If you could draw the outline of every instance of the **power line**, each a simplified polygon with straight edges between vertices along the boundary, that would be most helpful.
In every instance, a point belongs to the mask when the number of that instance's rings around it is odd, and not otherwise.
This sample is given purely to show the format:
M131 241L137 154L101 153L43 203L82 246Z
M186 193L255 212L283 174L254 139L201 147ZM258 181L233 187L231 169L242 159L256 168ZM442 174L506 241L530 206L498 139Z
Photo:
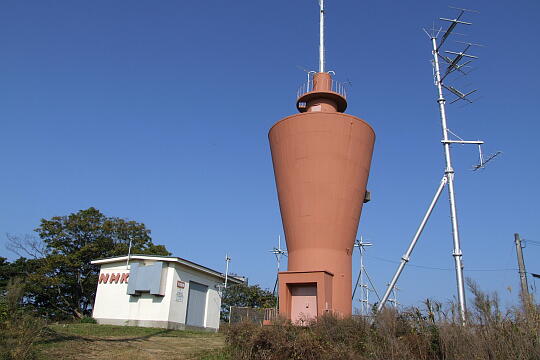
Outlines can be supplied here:
M372 287L374 292L375 292L376 295L379 300L380 302L381 300L381 299L378 293L377 292L375 287L370 277L364 267L364 273L365 273L368 280Z
M540 246L540 241L531 240L523 239L522 242L526 242L524 243L532 245L536 246Z
M501 271L515 271L518 269L514 268L502 268L498 269L465 269L465 271L472 271L485 272L489 272L494 271L492 272Z
M497 269L464 269L465 271L478 272L502 271L515 271L518 269L514 268L501 268ZM452 268L444 268L427 266L423 265L419 265L409 264L409 266L419 268L431 270L449 271L453 271L456 269ZM400 262L392 260L373 256L372 256L373 259L378 259L376 260L397 264Z

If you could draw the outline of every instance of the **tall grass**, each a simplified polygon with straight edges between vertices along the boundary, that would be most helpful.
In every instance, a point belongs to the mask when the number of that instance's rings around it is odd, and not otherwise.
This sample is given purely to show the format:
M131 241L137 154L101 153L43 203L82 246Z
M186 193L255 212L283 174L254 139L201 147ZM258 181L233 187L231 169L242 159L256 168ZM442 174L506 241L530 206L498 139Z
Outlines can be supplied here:
M20 306L24 290L22 282L18 279L10 280L5 293L0 298L0 360L21 360L34 359L36 355L34 349L34 344L39 340L43 333L46 325L45 321L32 315L32 313Z
M271 326L260 326L247 323L233 324L226 331L227 349L233 359L273 360L294 359L356 359L399 360L403 359L428 360L436 359L445 360L507 359L526 360L540 359L540 310L529 301L522 306L502 310L497 295L482 292L474 282L469 281L469 288L473 296L469 309L467 326L461 325L455 304L444 305L427 299L422 308L410 308L399 312L392 309L386 309L370 318L360 317L341 319L331 316L324 316L304 327L295 326L282 320Z

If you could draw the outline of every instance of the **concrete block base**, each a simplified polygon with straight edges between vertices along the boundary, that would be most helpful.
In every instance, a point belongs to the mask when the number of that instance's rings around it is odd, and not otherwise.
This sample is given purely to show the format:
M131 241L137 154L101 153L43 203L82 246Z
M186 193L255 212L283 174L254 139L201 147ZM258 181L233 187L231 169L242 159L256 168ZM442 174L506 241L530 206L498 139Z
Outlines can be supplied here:
M309 305L312 304L315 309L309 309L309 317L315 318L325 314L333 312L332 298L333 288L333 274L327 271L288 271L279 273L279 312L280 316L290 319L293 323L299 323L299 318L298 301L304 302ZM305 293L305 289L309 291L310 288L313 289L313 294ZM305 319L302 319L301 324Z
M98 324L103 325L131 326L144 327L160 328L170 330L195 330L202 331L215 332L219 329L212 328L208 328L186 325L186 324L168 321L143 320L123 319L115 319L95 318Z

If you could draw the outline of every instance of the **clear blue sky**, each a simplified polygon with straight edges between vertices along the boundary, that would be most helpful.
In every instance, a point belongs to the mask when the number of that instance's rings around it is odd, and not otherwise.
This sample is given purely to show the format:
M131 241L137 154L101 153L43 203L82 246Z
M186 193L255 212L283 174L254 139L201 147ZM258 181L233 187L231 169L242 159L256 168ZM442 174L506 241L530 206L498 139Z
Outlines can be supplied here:
M271 289L275 276L275 260L269 252L282 230L267 136L268 129L282 117L295 113L295 91L306 76L297 66L317 68L318 17L316 0L270 1L28 1L4 0L0 5L0 161L2 172L0 179L0 255L15 257L4 249L5 233L30 234L42 218L63 215L93 206L106 214L144 222L151 230L155 243L165 244L173 254L222 270L226 251L232 255L231 270L249 277L250 281ZM327 62L338 80L352 80L347 112L367 120L378 134L369 184L373 200L364 206L359 233L376 245L368 250L367 267L381 293L397 265L380 259L400 260L442 175L443 162L435 87L432 81L430 42L421 29L441 16L454 16L445 1L327 1ZM466 274L478 280L486 290L499 291L505 303L515 302L518 291L517 271L472 271L468 269L516 269L513 232L520 232L524 238L539 240L539 150L534 144L538 137L539 60L537 15L540 8L539 1L455 1L452 5L479 9L482 13L468 17L475 25L457 30L469 34L464 40L486 44L470 51L480 56L476 71L455 86L479 88L480 101L471 106L453 105L448 110L450 128L464 138L486 140L485 152L504 151L485 171L469 171L478 159L475 147L455 148L456 187ZM444 195L413 255L411 265L445 268L453 266L448 204ZM429 297L444 301L455 296L454 271L418 268L408 266L400 282L400 301L409 306ZM528 270L540 273L540 246L524 249ZM449 43L449 48L460 50L461 44Z

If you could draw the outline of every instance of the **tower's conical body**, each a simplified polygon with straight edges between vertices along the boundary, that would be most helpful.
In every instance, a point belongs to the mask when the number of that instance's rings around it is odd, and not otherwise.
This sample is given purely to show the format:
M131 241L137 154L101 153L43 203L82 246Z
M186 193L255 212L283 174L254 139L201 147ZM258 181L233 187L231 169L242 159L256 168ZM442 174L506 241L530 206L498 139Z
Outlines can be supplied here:
M366 189L375 137L374 131L367 123L356 117L342 113L346 107L346 99L333 86L329 73L318 73L314 75L313 87L299 97L297 106L301 113L284 118L270 128L269 137L281 213L288 251L288 271L280 273L280 313L294 321L304 317L319 316L328 311L345 316L351 315L352 261L353 249Z

